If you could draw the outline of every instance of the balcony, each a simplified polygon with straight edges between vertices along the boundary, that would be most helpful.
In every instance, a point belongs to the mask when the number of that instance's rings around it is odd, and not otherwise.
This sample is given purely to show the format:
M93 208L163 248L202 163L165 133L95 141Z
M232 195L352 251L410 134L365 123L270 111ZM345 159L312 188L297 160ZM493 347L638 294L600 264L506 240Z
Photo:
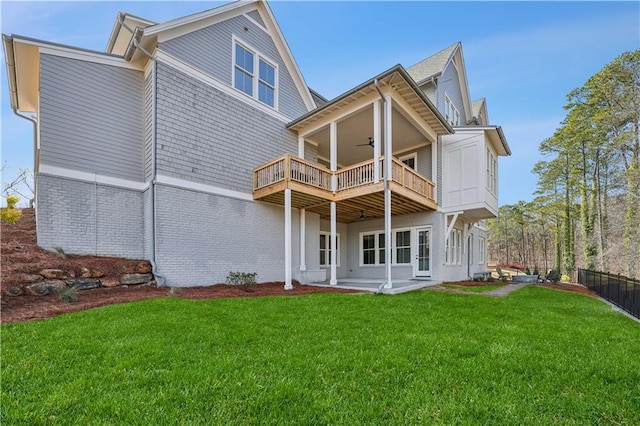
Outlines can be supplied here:
M324 218L329 218L330 202L336 201L337 221L347 223L362 219L365 214L367 218L377 218L384 217L384 186L383 182L384 158L380 158L380 179L375 183L374 168L374 160L369 160L340 169L334 172L320 165L286 154L253 170L253 199L280 205L284 205L284 189L292 189L292 207L305 209L319 214ZM392 215L406 214L437 209L434 197L434 184L430 181L394 157L392 163L392 178L389 184L392 194ZM335 178L336 190L332 190L332 182Z

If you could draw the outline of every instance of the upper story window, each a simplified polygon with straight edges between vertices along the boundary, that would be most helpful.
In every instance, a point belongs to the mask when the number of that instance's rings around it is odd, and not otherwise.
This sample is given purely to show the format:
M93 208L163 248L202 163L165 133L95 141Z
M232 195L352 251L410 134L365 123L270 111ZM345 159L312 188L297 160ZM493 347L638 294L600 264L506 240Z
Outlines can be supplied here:
M254 50L244 44L234 41L234 57L233 86L238 90L254 98L265 104L275 108L277 96L277 67L271 62Z
M417 160L417 154L416 152L400 157L399 158L400 161L412 169L416 170Z
M448 96L445 95L445 118L450 125L455 126L460 125L460 115L458 111L451 101Z
M497 159L495 155L491 152L488 147L486 151L487 171L487 187L492 193L497 194Z

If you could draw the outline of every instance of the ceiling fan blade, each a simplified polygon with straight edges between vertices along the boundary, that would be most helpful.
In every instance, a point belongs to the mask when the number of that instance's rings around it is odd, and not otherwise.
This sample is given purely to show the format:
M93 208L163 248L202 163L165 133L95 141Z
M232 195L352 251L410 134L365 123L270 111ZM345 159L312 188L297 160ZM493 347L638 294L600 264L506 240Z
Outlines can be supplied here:
M366 144L358 144L355 146L373 146L373 145L369 143L364 143Z

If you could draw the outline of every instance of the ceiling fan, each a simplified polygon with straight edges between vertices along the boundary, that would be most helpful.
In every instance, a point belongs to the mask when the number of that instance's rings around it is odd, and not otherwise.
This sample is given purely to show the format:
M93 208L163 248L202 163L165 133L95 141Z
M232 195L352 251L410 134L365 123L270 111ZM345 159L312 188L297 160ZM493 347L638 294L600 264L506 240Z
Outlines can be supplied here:
M355 145L357 146L367 146L374 147L374 141L372 137L369 137L368 139L368 143L360 144Z
M367 219L375 218L377 216L369 216L364 214L364 210L361 210L360 217L359 215L359 220L362 220L360 221Z

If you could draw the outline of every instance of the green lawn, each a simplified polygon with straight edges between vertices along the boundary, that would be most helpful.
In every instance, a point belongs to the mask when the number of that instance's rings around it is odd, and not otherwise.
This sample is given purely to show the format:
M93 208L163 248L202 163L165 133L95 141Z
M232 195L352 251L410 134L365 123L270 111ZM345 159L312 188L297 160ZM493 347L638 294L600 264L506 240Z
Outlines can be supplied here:
M482 293L494 290L505 286L505 284L490 284L474 286L465 286L453 284L442 284L441 287L467 292L474 293Z
M483 298L429 291L421 291L395 296L319 294L309 296L206 300L158 299L106 307L32 323L2 326L1 424L289 424L294 425L351 424L640 424L640 324L612 311L608 305L583 295L530 286L502 298Z

